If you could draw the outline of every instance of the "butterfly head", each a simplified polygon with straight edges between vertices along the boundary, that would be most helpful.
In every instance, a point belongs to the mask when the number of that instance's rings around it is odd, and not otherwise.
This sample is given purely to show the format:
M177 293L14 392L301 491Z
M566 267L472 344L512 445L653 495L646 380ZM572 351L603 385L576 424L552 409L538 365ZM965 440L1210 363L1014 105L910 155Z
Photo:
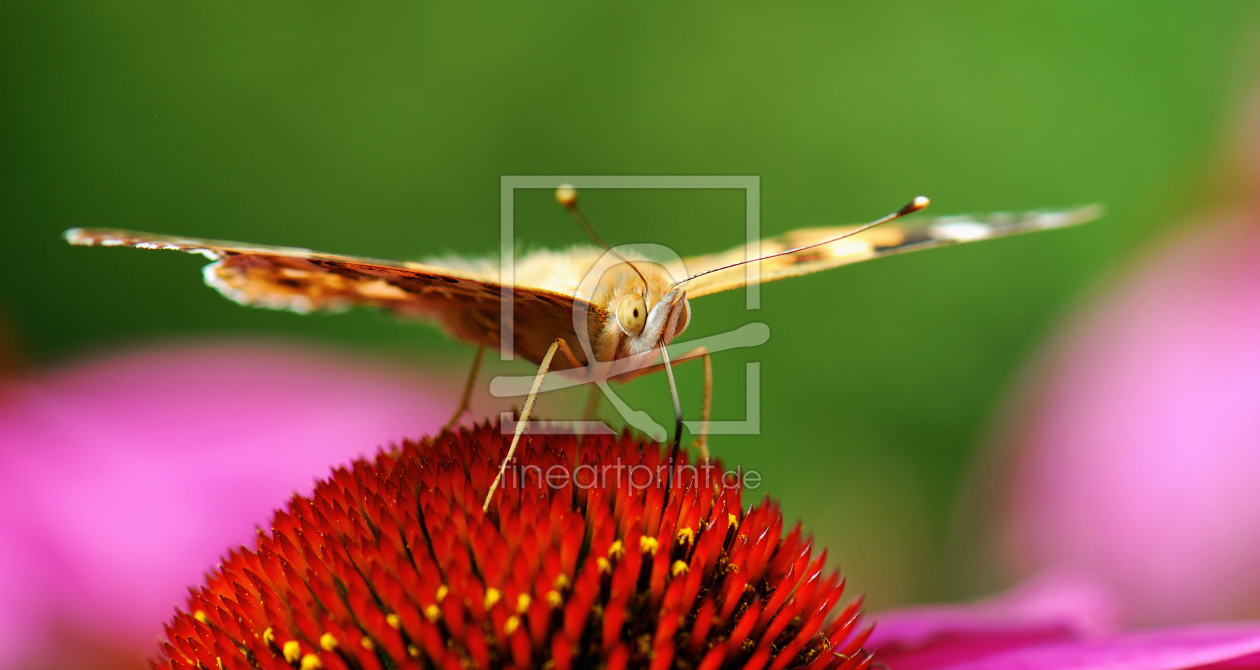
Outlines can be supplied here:
M648 271L643 273L648 282L623 279L613 282L606 294L605 320L600 331L597 357L601 360L612 360L652 352L663 344L667 345L688 326L690 318L690 307L684 290L671 287L667 276L656 278L656 272ZM640 271L649 269L641 266Z

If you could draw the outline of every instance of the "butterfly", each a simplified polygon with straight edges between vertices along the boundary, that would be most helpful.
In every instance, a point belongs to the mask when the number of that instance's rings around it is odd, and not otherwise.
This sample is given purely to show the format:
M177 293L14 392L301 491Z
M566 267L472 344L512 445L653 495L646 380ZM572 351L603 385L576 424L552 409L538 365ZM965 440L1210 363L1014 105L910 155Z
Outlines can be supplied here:
M71 245L167 249L200 254L213 261L202 271L206 283L239 304L305 313L368 306L434 321L453 338L478 346L459 406L447 426L454 425L466 410L485 348L503 348L506 333L511 351L539 366L500 475L513 455L547 372L568 370L602 386L610 377L623 381L663 368L669 377L676 417L675 450L681 434L681 412L671 366L685 359L705 359L705 398L698 447L707 458L706 438L712 382L709 352L700 347L671 362L665 348L689 326L691 315L690 299L816 272L894 254L1077 224L1100 216L1097 205L1071 210L890 222L927 207L927 198L919 197L896 212L866 225L799 229L760 242L761 256L749 260L746 246L711 255L669 260L655 259L604 243L581 215L574 188L561 185L555 196L599 246L578 246L562 251L537 250L514 258L512 280L500 280L500 263L494 259L437 258L421 262L393 261L330 254L297 248L258 245L108 229L70 229L64 235ZM504 329L503 315L513 315L510 329ZM497 477L486 499L487 508L499 481Z

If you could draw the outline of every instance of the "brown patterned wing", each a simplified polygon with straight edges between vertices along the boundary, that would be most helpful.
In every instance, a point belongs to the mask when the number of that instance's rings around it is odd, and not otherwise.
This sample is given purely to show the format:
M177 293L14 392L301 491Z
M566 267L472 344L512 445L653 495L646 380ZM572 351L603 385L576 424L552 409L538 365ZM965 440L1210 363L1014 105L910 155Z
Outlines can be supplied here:
M894 254L1079 224L1098 218L1102 213L1101 206L1094 205L1073 210L1059 211L1038 211L1019 214L995 214L984 217L956 216L885 224L841 240L788 255L765 259L757 263L759 275L753 281L759 284L822 271L862 261ZM684 265L690 279L679 283L689 298L745 287L748 283L747 265L717 269L749 258L749 251L743 246L722 253L684 259ZM839 236L857 226L800 229L760 241L759 255L763 257L813 244Z
M326 254L298 248L275 247L105 229L71 229L64 234L70 244L88 246L124 246L146 249L168 249L200 254L214 261L204 269L205 282L239 304L301 312L344 310L353 306L379 307L405 316L434 319L457 339L496 347L500 345L501 295L510 290L513 301L513 348L517 354L538 364L554 339L563 336L583 364L582 350L574 333L573 308L588 307L588 324L600 321L598 309L563 293L519 285L510 289L497 282L474 274L429 265ZM563 356L553 359L553 370L571 367Z

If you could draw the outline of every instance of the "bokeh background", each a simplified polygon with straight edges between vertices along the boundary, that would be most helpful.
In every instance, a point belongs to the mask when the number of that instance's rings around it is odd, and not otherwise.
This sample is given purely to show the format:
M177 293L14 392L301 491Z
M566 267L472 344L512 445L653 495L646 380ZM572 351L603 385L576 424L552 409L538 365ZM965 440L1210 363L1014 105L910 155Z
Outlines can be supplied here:
M459 379L473 353L435 330L366 311L308 317L237 307L200 284L201 259L177 254L67 247L59 233L72 226L111 226L401 259L446 253L483 254L498 247L501 174L750 174L761 176L763 233L868 220L926 193L938 214L1106 204L1107 218L1085 227L899 257L765 286L760 312L745 312L742 292L696 300L688 338L728 331L754 319L771 325L768 345L717 355L714 418L743 418L745 362L762 362L762 434L713 438L715 453L762 474L766 491L815 531L874 607L976 594L981 582L950 558L955 509L976 450L1031 352L1090 292L1187 212L1231 192L1232 129L1256 72L1260 9L1255 3L837 3L794 6L505 5L103 2L55 3L9 0L0 7L0 311L8 366L34 370L120 345L225 335L309 340L393 360L436 378ZM582 197L587 216L611 243L665 243L685 255L728 249L743 241L741 192L586 191ZM517 239L552 248L585 241L548 192L521 193L516 205ZM664 379L650 376L625 387L623 397L666 422L671 414ZM701 370L678 372L689 412L699 407ZM526 365L494 365L490 371L524 374Z

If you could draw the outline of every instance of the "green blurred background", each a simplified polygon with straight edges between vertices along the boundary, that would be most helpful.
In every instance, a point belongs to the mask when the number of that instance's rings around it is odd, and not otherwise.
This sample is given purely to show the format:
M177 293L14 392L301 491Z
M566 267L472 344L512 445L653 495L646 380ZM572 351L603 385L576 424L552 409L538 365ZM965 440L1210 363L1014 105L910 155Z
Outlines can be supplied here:
M1107 219L1087 227L888 259L764 287L760 312L745 312L742 292L695 300L689 339L763 320L772 328L769 344L716 357L715 419L743 418L745 361L762 362L762 435L714 438L717 454L761 472L767 491L816 532L874 606L968 594L948 563L951 517L972 453L1027 357L1091 287L1214 190L1209 177L1227 154L1228 124L1252 77L1260 6L1253 2L870 3L706 6L452 4L448 5L215 2L44 3L9 0L0 6L3 88L0 92L0 317L32 364L46 364L120 343L208 334L284 335L401 357L445 375L460 376L473 353L435 331L368 312L309 317L237 307L201 285L198 257L67 247L58 234L71 226L113 226L403 259L449 252L478 255L498 248L500 175L527 174L760 175L762 232L867 220L927 193L937 214L1106 203ZM662 242L686 255L726 249L743 241L743 196L740 192L586 191L585 212L610 242ZM584 240L547 192L529 192L516 200L517 239L553 248ZM625 387L623 397L668 422L670 414L664 379L650 376ZM689 412L699 406L700 368L688 365L678 373Z

